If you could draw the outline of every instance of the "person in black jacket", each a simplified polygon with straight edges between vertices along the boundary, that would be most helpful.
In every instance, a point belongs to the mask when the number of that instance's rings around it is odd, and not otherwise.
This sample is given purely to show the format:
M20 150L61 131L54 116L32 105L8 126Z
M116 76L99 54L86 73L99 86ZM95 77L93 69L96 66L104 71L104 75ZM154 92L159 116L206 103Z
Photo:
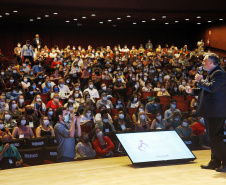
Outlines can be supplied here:
M210 140L211 146L211 161L206 165L201 165L201 168L206 169L216 169L217 172L226 172L226 148L224 143L222 139L223 130L224 122L225 124L226 113L225 109L226 105L226 98L225 94L226 90L226 74L223 69L219 65L219 60L218 56L212 53L208 53L205 57L203 61L203 69L208 72L206 79L204 80L202 75L196 74L195 78L198 82L198 85L200 89L198 100L199 101L198 106L197 112L199 117L204 117L206 129ZM186 87L186 91L189 93L192 93L192 89L190 87ZM197 94L196 90L194 90L193 94Z

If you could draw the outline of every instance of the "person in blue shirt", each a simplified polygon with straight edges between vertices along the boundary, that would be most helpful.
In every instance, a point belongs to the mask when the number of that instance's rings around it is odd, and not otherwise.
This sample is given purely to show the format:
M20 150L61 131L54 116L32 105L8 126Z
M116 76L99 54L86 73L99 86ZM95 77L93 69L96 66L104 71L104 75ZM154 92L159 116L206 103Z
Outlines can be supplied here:
M34 65L32 69L33 69L34 73L36 74L42 71L43 71L44 67L43 69L41 62L39 62L38 65Z
M51 81L47 81L46 84L46 85L43 90L43 94L48 93L50 93L52 90L51 85Z

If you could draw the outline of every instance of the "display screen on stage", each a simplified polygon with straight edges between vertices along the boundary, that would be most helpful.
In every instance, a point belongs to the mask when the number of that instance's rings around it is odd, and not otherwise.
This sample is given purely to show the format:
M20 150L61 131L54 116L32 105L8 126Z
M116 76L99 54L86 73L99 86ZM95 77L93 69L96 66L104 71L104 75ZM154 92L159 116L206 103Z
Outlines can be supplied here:
M144 132L126 133L117 133L116 135L126 151L130 158L133 164L138 163L156 162L160 161L181 160L185 159L188 160L193 160L197 158L193 155L193 154L188 148L176 132L177 131L152 131L148 132Z

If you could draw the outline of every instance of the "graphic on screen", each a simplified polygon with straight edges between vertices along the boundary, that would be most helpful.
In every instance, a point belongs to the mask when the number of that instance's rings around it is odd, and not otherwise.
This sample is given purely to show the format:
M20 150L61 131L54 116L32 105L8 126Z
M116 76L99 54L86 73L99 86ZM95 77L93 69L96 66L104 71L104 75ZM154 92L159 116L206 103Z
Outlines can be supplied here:
M128 154L130 158L133 163L153 162L160 161L174 160L183 159L195 159L195 156L193 154L187 147L176 132L177 131L155 131L153 132L146 132L128 133L124 133L116 134L116 135Z

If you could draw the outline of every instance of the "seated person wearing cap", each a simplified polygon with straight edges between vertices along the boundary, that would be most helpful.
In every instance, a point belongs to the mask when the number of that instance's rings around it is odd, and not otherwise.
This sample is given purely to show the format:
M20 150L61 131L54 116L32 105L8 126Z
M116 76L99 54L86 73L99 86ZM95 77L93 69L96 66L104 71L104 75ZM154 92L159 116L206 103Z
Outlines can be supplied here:
M108 101L107 94L106 93L102 93L101 95L101 99L97 101L96 106L98 110L100 106L101 105L105 105L107 109L113 109L113 105L111 101L109 99Z
M0 168L5 169L16 167L18 167L22 166L23 162L23 160L17 148L13 146L6 142L10 142L12 139L10 135L5 135L1 138L0 139ZM5 143L7 144L2 144Z
M148 99L150 102L146 104L145 109L146 114L152 114L156 112L157 110L161 110L160 103L159 105L160 101L159 97L148 97Z

